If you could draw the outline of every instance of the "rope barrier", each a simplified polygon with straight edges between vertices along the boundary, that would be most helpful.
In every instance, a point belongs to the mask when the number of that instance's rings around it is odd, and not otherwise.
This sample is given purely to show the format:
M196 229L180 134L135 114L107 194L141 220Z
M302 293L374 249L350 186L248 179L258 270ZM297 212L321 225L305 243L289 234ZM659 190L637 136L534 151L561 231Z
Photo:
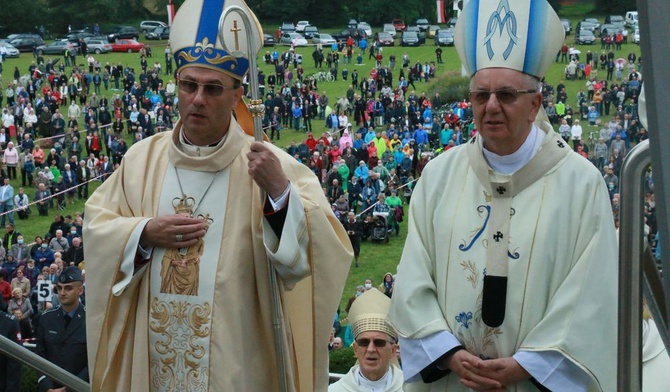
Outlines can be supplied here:
M364 214L368 211L375 207L376 205L380 203L379 199L378 201L373 204L355 216L357 218ZM396 189L397 190L399 190L419 180L418 179L418 178L404 184Z
M58 192L53 194L46 198L28 203L27 205L15 208L13 210L7 211L0 213L0 217L20 210L24 207L29 207L37 204L43 201L51 200L52 199L70 191L76 189L89 183L98 180L113 173L104 173L82 183Z

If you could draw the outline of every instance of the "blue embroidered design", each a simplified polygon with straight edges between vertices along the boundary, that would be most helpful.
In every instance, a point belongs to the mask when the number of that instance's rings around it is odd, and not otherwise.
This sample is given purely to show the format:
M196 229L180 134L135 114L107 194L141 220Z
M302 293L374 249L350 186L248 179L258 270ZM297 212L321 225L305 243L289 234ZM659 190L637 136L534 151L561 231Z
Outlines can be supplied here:
M511 11L507 0L501 0L496 11L490 16L487 26L486 35L484 42L486 46L489 60L493 59L494 53L492 48L491 39L495 32L499 30L499 35L502 36L505 30L509 38L509 42L507 47L503 54L503 58L506 60L509 56L513 48L513 46L517 44L517 21L514 13ZM500 15L504 13L504 18Z
M469 325L471 324L470 320L474 317L473 316L472 312L462 312L455 316L455 320L459 323L463 325L466 329L469 329Z
M490 213L491 209L490 206L481 205L477 207L478 214L486 211L486 215L484 223L477 233L475 235L469 244L465 243L458 246L459 250L463 251L467 251L471 249L476 240L480 237L485 230L490 217Z
M513 253L508 250L508 257L515 260L519 258L520 257L519 253L515 251Z

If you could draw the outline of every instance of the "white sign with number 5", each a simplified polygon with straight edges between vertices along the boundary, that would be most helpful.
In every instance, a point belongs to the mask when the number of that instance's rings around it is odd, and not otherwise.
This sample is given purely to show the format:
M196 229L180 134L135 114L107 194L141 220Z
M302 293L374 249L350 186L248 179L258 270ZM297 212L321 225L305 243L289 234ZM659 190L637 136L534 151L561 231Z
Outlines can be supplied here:
M51 281L47 280L41 280L37 282L37 296L39 302L46 302L52 300L53 290L53 286Z

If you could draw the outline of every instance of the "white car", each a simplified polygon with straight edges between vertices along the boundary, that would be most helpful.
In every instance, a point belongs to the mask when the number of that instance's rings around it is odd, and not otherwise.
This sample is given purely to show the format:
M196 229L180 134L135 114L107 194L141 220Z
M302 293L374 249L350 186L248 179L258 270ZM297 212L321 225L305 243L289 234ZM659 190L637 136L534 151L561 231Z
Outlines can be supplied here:
M395 38L396 34L396 30L394 25L391 23L387 23L383 25L383 27L382 31L387 33L391 35L391 36Z
M372 35L372 29L369 23L365 22L359 22L357 26L358 29L363 29L365 32L367 37L371 37Z
M290 46L307 46L308 44L307 40L299 33L283 33L280 40L280 44Z
M632 42L639 45L640 41L640 33L639 29L635 29L635 30L632 36Z
M310 22L308 21L303 21L305 20L297 22L296 27L295 25L296 32L303 32L305 28L306 27L310 25Z
M145 34L153 30L158 27L168 27L167 24L161 21L142 21L140 24L140 29L139 29L141 33Z

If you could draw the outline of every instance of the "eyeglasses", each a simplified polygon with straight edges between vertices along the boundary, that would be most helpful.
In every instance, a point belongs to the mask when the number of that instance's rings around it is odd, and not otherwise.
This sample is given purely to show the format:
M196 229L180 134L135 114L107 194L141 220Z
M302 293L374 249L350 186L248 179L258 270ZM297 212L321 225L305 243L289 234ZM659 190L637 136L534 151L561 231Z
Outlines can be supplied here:
M371 341L376 348L382 348L386 346L387 342L392 344L394 343L383 339L373 339L373 340L366 338L356 339L356 344L360 347L367 348L369 345Z
M536 93L539 91L532 89L524 90L509 88L504 88L492 91L482 90L474 90L469 92L470 101L474 102L481 105L486 104L490 98L491 94L495 94L496 98L500 103L505 104L512 104L517 101L517 100L521 94Z
M209 96L220 96L227 90L233 90L237 88L233 86L226 86L218 84L201 83L189 80L178 80L178 86L179 90L188 94L192 94L196 92L199 86L202 86L205 94Z

